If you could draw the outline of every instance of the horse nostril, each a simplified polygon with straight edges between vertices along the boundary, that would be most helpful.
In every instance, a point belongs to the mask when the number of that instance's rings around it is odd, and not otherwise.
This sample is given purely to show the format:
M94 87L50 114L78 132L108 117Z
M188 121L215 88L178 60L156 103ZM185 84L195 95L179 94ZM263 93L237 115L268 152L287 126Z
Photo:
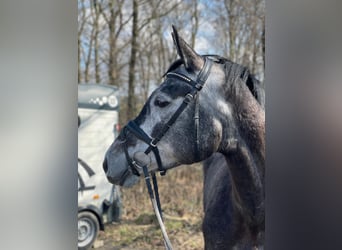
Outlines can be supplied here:
M107 173L108 168L107 161L107 160L106 157L103 163L103 168L105 173Z

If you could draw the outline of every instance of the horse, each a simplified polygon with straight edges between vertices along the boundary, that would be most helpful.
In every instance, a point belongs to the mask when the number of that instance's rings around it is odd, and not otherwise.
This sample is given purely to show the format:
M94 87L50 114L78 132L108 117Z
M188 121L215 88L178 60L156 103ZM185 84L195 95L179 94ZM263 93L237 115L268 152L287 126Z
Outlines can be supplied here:
M243 204L243 215L248 225L253 247L258 245L258 234L264 230L264 196L265 150L265 111L253 95L246 83L250 75L247 69L237 64L218 56L200 55L186 43L184 39L178 35L177 30L173 27L172 37L180 59L176 60L168 69L160 86L153 91L138 116L127 124L106 152L103 167L108 180L112 183L126 187L135 185L143 171L141 166L136 163L140 155L144 154L149 157L148 171L152 173L159 171L163 174L168 170L178 166L202 161L210 157L213 153L218 152L224 156L231 178L228 182L234 183L235 192L240 204ZM233 237L225 249L235 249Z
M231 176L229 167L223 154L218 153L214 153L211 157L204 161L203 166L204 177L203 200L204 220L203 218L202 228L204 239L205 249L216 250L230 249L234 246L238 249L251 249L253 242L250 237L251 235L246 217L249 218L244 213L244 205L241 201L235 187ZM264 109L265 101L265 97L264 90L260 82L251 75L249 75L246 83L252 94ZM263 249L263 242L264 232L260 231L258 234L258 249Z

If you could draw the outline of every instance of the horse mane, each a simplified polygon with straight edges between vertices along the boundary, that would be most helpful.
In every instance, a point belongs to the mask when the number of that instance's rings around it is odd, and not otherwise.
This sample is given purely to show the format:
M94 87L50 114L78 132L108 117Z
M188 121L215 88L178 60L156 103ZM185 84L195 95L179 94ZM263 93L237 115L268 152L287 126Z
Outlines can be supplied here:
M250 91L254 97L262 107L264 110L265 104L265 93L264 89L261 84L261 83L254 75L250 73L249 69L246 67L236 63L228 59L218 55L204 55L204 56L209 58L215 62L223 65L225 72L227 81L236 82L237 80L238 79L243 81L247 86Z
M210 59L219 64L222 64L225 70L226 78L230 81L236 82L237 79L241 79L247 86L250 91L254 97L262 107L264 110L265 106L265 92L259 80L255 78L254 74L251 74L248 68L221 56L217 55L205 54L207 55L201 55ZM168 73L176 69L184 63L182 59L178 59L173 62L166 72L163 77Z
M259 80L255 78L255 76L251 74L249 74L246 83L251 92L263 109L265 108L265 91L261 84Z

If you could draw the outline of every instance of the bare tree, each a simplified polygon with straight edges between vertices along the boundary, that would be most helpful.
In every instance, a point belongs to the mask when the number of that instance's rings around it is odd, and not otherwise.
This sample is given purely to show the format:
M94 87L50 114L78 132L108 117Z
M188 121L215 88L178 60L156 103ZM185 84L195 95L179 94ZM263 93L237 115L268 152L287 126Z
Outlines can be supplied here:
M124 17L123 10L124 0L110 0L106 1L102 1L98 3L99 11L101 15L107 24L108 28L108 46L109 48L107 64L108 68L108 83L113 85L120 86L119 82L120 74L119 69L120 71L120 66L118 62L118 56L119 50L125 48L119 48L118 42L119 42L120 35L123 30L125 25L129 23L131 16Z
M206 6L212 15L212 25L215 27L214 32L215 34L213 42L217 49L230 59L235 62L245 65L263 81L264 68L263 65L264 60L263 55L264 53L262 49L263 43L262 36L264 24L264 0L226 0L224 1L213 0L210 4L208 2Z
M88 44L87 57L85 59L85 65L84 76L84 80L86 83L89 82L89 76L90 78L89 71L91 61L91 57L92 53L94 40L95 26L92 25L91 32L89 35L88 40L87 46Z
M198 5L198 1L192 1L192 19L191 17L192 23L191 41L190 45L194 48L195 47L196 37L198 31L199 25L199 14Z
M78 30L78 83L82 82L83 81L82 76L81 64L82 60L81 56L82 52L82 36L87 19L86 14L86 9L85 5L84 0L80 0L78 8L78 21L79 25Z
M127 118L132 118L135 114L135 99L134 95L135 89L135 72L136 56L138 48L138 44L137 40L138 36L138 10L139 12L138 4L138 0L133 0L133 9L132 14L133 18L132 23L132 33L131 48L131 52L129 65L129 69L128 90L128 97L127 114Z
M262 51L263 65L264 71L265 69L265 18L263 15L262 21L263 19L262 24L262 38L261 36L262 42Z
M236 31L235 24L234 5L235 1L233 0L225 0L224 2L224 6L227 14L228 20L229 47L229 54L228 56L233 60L237 59L236 58L235 53L236 55L235 44L235 33Z
M94 25L93 23L94 29L94 59L95 77L95 81L96 83L100 83L101 82L100 69L99 50L100 50L99 43L99 38L98 38L100 31L99 19L100 17L100 11L99 6L98 6L96 1L93 1L94 17L95 15L94 21Z
M155 0L125 0L79 0L78 57L79 61L78 82L90 81L115 85L122 89L122 100L126 100L122 106L124 121L134 116L137 108L145 101L153 85L157 84L170 63L177 58L170 36L171 24L175 24L186 37L193 48L205 40L209 41L210 47L206 51L223 55L236 62L248 67L263 80L265 43L264 38L264 0L228 0L196 1L186 0L182 1L174 0L165 1Z

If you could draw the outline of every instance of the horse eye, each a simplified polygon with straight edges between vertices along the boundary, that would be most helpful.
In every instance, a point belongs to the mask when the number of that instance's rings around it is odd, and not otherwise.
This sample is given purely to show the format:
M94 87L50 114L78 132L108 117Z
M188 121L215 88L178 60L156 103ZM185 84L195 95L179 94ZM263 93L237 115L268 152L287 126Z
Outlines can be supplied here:
M154 105L155 105L162 108L167 106L171 103L167 101L163 101L161 100L157 99L154 101Z

